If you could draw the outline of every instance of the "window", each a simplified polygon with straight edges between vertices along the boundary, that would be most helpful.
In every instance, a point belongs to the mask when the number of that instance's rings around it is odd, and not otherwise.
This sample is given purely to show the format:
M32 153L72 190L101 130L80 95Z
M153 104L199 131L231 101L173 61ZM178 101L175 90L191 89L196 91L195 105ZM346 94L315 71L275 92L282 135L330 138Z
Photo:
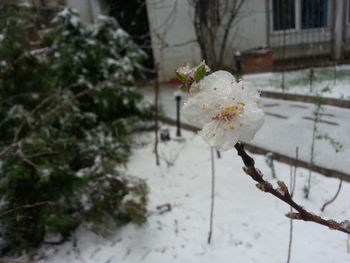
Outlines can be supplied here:
M322 28L328 26L328 20L329 0L270 0L272 3L272 27L273 31L285 30L292 29L298 29L302 30L305 29ZM350 0L348 0L349 5L349 24L350 22Z
M295 0L273 0L273 29L274 31L290 29L294 29L295 27Z
M327 26L328 8L328 0L302 0L301 5L301 28L304 29L318 28L325 27Z

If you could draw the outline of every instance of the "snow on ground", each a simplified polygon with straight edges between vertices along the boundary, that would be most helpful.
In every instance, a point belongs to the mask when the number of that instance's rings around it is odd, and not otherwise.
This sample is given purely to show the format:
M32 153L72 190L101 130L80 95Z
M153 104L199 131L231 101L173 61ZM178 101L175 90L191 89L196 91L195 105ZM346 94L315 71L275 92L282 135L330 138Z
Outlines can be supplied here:
M145 133L136 137L140 146L136 148L126 169L127 173L147 180L150 187L149 205L150 215L147 223L141 227L130 224L117 231L108 238L103 238L91 232L85 227L80 227L70 241L58 246L45 246L41 249L44 258L39 262L62 263L76 263L80 262L91 263L104 263L123 262L134 263L143 262L147 263L196 262L204 263L239 262L264 262L275 263L286 262L289 233L289 219L283 215L289 211L289 207L280 201L256 188L254 183L242 170L242 162L234 151L223 152L221 159L215 158L216 181L214 222L214 229L211 246L207 244L209 221L211 168L210 163L210 149L199 137L192 133L183 131L186 142L172 141L160 144L161 167L156 166L153 152L153 133ZM346 250L347 235L313 223L294 221L294 227L291 263L315 262L322 263L338 263L350 262L350 255ZM302 189L306 181L308 172L304 169L298 169L295 196L296 200L319 215L322 204L333 196L338 186L338 180L314 174L310 200L303 199ZM343 182L343 188L338 198L320 215L340 220L350 219L350 185ZM289 183L290 166L276 162L275 167L278 178ZM254 155L256 166L262 170L266 177L272 181L270 169L266 164L263 156ZM155 207L169 202L173 209L169 212L160 215ZM175 130L170 127L171 135L175 137Z
M295 158L295 149L299 146L299 158L309 163L311 148L313 123L312 119L315 106L314 104L283 100L262 98L262 104L265 114L265 122L262 128L258 132L251 144L276 152ZM331 137L339 142L343 145L343 151L336 153L334 149L328 141L322 140L316 140L314 163L325 168L338 170L348 174L349 170L350 142L349 138L350 130L350 123L349 119L350 113L350 109L341 108L330 106L323 106L322 121L317 125L320 134L327 134ZM160 100L162 108L162 114L167 117L176 119L176 106L173 93L177 92L177 85L169 85L162 84L160 91ZM153 101L153 87L145 87L140 90L145 94L145 99L151 102ZM192 123L182 118L183 123L190 124Z
M314 69L315 74L315 78L313 82L313 89L310 93L309 78L310 70L308 69L293 71L285 71L285 92L292 93L310 95L314 95L322 89L328 86L332 92L323 94L323 96L345 99L350 99L350 87L349 83L350 79L350 65L341 65L341 66L317 68ZM244 81L248 81L263 91L271 91L282 92L281 85L282 73L278 72L272 73L247 74L243 76Z

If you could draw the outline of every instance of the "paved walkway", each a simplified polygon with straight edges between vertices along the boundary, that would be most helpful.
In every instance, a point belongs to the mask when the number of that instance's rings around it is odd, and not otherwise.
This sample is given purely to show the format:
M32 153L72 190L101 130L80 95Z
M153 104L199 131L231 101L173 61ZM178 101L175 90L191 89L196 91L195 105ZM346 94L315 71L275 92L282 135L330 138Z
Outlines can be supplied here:
M266 115L264 125L258 132L251 144L275 152L294 158L297 146L299 149L299 159L308 162L310 158L310 153L312 137L313 121L313 111L315 107L313 104L291 101L266 98L262 98L262 104ZM315 145L315 154L314 161L315 165L349 174L350 174L350 110L331 106L323 106L324 109L321 120L317 127L321 134L326 134L338 141L343 145L343 151L336 153L330 142L323 140L316 140ZM162 84L160 88L160 103L162 107L162 114L166 117L176 119L176 105L173 93L177 92L177 85L167 84ZM147 101L154 102L154 89L151 85L139 88ZM192 124L186 120L181 120L183 123Z

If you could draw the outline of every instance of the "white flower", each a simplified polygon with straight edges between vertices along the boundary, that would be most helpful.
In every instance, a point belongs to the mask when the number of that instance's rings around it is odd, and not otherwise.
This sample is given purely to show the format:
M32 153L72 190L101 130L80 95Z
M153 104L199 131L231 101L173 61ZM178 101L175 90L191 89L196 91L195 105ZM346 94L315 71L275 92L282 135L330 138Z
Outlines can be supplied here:
M236 82L233 75L225 71L217 71L205 77L197 83L193 83L190 90L190 96L184 106L183 111L184 117L202 129L199 133L206 142L218 150L223 151L231 149L239 141L248 142L252 140L258 129L262 126L264 119L264 113L260 106L260 97L258 92L255 88L244 85L242 81Z

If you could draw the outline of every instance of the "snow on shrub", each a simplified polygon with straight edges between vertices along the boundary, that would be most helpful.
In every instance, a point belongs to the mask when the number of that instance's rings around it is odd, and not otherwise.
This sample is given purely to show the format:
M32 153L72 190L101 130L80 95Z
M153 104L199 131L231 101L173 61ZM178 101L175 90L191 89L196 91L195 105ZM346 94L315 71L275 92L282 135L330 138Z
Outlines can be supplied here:
M109 228L131 221L141 224L146 219L147 187L143 181L132 179L119 171L118 167L126 165L131 148L131 132L134 125L149 117L151 111L142 104L142 96L134 90L134 75L140 61L146 56L112 18L102 16L95 25L89 26L82 23L78 15L73 10L66 9L58 14L49 30L40 33L41 37L40 44L36 43L34 51L31 42L22 36L27 36L27 25L36 24L35 16L27 10L29 15L22 15L24 10L14 7L3 14L0 23L1 44L0 49L0 91L1 95L0 120L0 153L1 163L0 170L1 216L2 252L34 248L44 241L60 241L82 222L91 222L95 229ZM126 195L136 197L128 202L123 201Z

